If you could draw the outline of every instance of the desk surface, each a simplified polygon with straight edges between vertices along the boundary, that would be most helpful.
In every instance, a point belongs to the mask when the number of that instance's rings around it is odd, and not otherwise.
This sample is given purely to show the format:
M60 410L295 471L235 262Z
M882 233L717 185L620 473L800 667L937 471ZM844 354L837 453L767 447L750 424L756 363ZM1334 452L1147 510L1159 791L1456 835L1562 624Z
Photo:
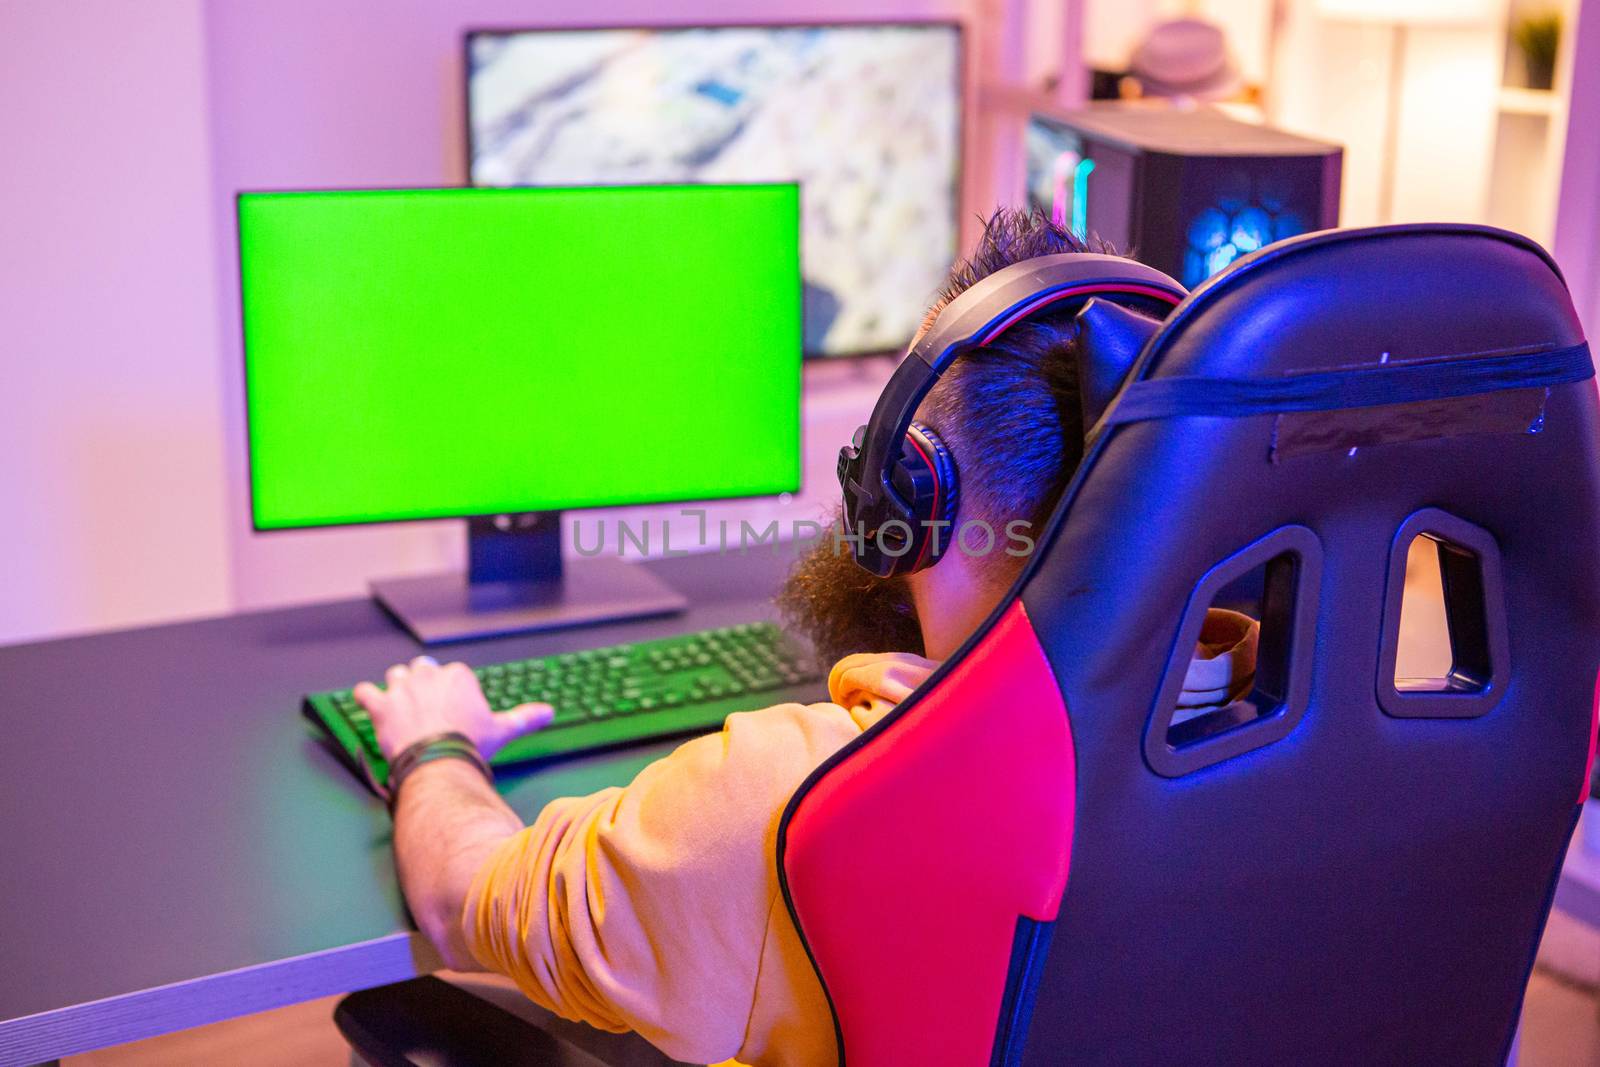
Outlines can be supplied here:
M0 1063L30 1062L426 972L437 964L406 918L393 870L388 814L323 746L298 711L303 693L347 685L421 651L372 601L361 599L0 648L0 724L6 756L0 790ZM647 564L692 601L688 613L660 619L448 646L447 655L477 664L656 637L771 616L770 595L793 556L783 550L684 557ZM502 774L501 792L528 819L549 799L622 783L677 742L664 742Z

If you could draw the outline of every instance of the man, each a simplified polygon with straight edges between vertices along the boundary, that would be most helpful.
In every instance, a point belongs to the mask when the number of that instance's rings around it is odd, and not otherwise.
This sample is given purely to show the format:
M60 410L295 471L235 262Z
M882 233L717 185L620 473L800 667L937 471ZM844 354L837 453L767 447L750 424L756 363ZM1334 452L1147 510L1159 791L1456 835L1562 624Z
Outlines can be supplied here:
M881 579L864 571L834 539L824 538L793 572L779 598L786 615L830 662L829 703L784 705L730 716L721 733L692 740L643 770L628 786L550 803L529 828L503 803L473 763L447 757L418 766L397 791L395 845L402 886L417 922L453 968L500 971L546 1008L607 1030L634 1029L676 1059L708 1064L732 1057L751 1065L830 1065L837 1057L830 1009L781 897L774 852L783 806L810 771L907 697L997 606L1026 561L1010 554L946 552L935 565L902 578ZM1018 324L996 341L957 359L921 405L918 417L947 443L962 474L961 520L982 519L999 531L1018 518L1041 528L1083 453L1074 328L1069 315ZM355 695L371 714L381 749L390 760L417 740L451 730L463 733L485 754L550 720L543 704L491 714L470 669L421 658L388 671L386 692L364 683ZM1035 256L1086 249L1041 215L1000 211L991 218L973 258L957 266L929 318L957 294L998 269ZM1213 613L1181 703L1223 702L1248 681L1256 630L1248 618Z

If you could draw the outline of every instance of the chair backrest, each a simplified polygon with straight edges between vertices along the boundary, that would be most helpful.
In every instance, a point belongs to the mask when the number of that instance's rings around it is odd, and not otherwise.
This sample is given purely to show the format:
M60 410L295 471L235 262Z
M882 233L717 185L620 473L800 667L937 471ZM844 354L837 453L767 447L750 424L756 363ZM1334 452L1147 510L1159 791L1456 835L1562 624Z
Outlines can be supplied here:
M1431 224L1315 234L1274 245L1229 267L1176 309L1144 350L1007 603L909 701L818 770L794 796L780 830L779 866L786 898L833 1005L842 1056L851 1064L922 1063L1502 1063L1593 756L1600 632L1600 411L1580 329L1559 272L1536 244L1490 228ZM1262 640L1255 689L1220 732L1168 721L1205 609L1243 573L1264 565ZM1406 550L1417 533L1438 539L1454 657L1449 678L1428 687L1394 679Z

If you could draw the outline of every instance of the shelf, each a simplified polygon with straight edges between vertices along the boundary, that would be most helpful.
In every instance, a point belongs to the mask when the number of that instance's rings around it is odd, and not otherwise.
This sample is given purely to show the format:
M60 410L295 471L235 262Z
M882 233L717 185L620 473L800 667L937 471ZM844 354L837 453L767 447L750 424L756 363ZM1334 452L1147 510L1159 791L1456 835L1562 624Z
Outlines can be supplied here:
M1551 90L1541 90L1510 86L1501 86L1498 96L1498 109L1503 114L1510 114L1553 117L1562 110L1562 104L1559 94Z

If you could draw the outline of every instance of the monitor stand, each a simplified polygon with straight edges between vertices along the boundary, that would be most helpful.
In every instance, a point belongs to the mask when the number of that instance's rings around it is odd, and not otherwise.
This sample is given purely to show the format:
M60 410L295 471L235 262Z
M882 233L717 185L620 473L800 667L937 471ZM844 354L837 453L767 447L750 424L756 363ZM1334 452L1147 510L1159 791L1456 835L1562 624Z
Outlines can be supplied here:
M564 561L561 554L561 512L541 512L468 518L469 572L372 581L373 596L418 640L427 645L500 636L683 611L688 600L642 566L608 555Z

